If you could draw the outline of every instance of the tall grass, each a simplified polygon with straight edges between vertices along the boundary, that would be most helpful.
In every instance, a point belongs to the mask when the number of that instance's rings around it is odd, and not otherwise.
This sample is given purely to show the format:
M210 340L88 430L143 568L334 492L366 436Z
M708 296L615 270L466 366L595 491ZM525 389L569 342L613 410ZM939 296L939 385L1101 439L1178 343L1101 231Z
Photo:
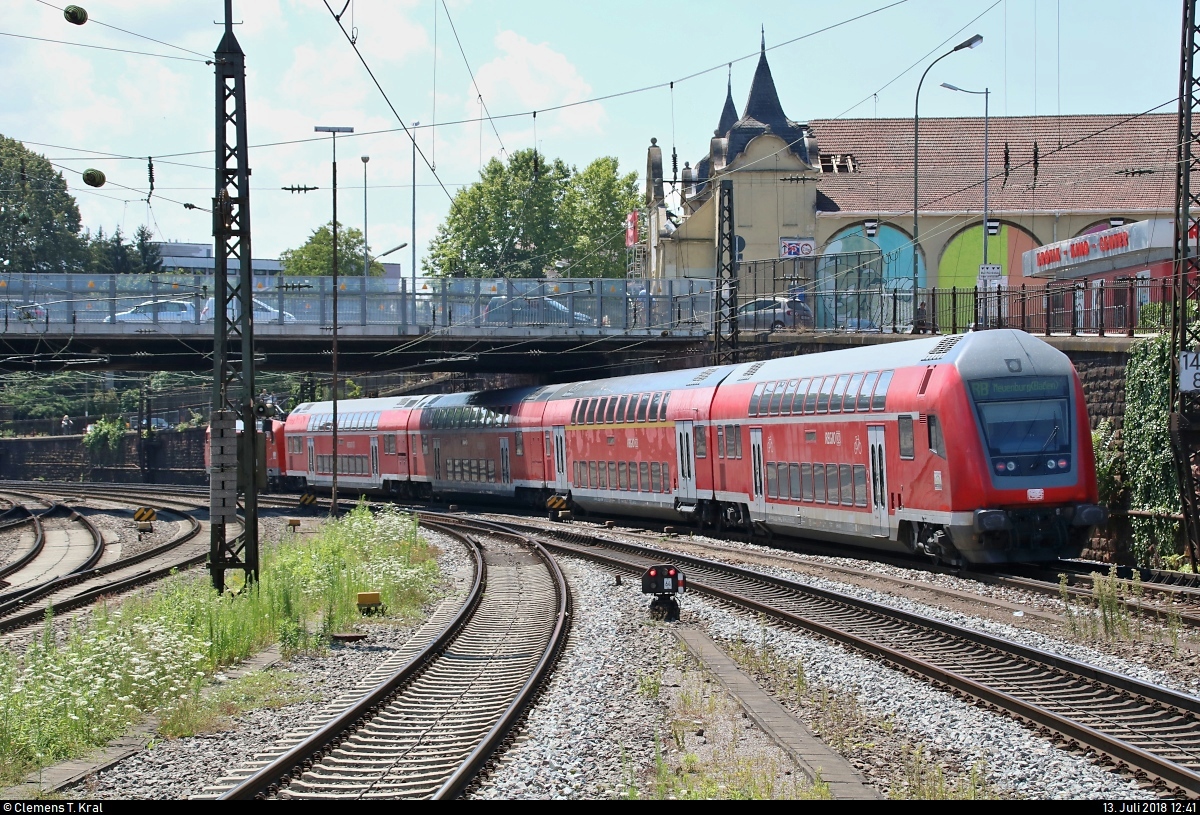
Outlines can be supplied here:
M64 637L56 638L49 615L42 635L20 656L0 649L0 784L11 783L33 769L78 754L110 740L147 713L166 713L193 700L209 674L278 642L286 652L323 646L329 635L357 619L356 592L380 591L391 616L413 616L430 597L438 574L434 552L420 540L415 519L390 507L374 515L362 504L343 519L327 523L318 536L271 541L263 549L260 581L236 595L217 595L204 572L176 575L152 592L129 599L117 606L99 605Z

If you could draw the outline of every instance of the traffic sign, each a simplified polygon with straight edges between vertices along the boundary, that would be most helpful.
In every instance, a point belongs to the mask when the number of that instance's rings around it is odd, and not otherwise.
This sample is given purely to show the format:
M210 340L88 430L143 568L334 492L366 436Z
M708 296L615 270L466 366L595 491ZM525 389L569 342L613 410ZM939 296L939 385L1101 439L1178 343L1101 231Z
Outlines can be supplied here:
M154 509L147 507L141 507L135 511L134 517L135 521L142 522L151 522L156 520L156 512Z
M994 281L998 281L1002 276L1003 267L999 264L981 264L979 267L979 278Z
M1181 392L1200 392L1200 352L1192 351L1185 351L1180 353L1179 378L1179 388Z

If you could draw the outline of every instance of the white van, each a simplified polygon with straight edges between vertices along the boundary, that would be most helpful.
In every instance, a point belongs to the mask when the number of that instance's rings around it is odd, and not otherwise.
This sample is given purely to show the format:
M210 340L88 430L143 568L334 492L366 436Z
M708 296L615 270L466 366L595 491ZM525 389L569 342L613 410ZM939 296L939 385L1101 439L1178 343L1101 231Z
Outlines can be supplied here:
M282 312L255 298L253 302L253 322L260 324L280 324L282 315L282 324L292 324L297 322L295 316L288 312ZM201 322L212 322L214 318L214 298L209 298L201 312L200 318ZM227 312L230 318L234 317L238 312L238 302L232 302L227 305Z

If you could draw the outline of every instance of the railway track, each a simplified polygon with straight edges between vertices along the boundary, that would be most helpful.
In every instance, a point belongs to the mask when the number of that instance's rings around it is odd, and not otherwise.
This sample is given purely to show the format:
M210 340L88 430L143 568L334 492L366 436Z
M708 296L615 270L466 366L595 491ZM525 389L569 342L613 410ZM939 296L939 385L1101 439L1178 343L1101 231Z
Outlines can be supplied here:
M36 589L38 585L92 570L105 554L105 540L98 528L87 518L70 507L46 498L31 496L45 503L48 508L39 513L28 512L36 535L32 547L0 572L7 586L5 591L0 594L0 607L17 597Z
M40 622L50 607L57 614L86 606L104 596L120 592L163 578L175 570L201 564L207 559L208 543L206 539L196 540L204 527L194 516L181 510L163 510L176 515L185 523L185 529L168 541L138 554L97 566L92 565L0 595L0 633L9 632ZM103 540L97 529L95 534Z
M505 738L547 676L567 637L570 602L565 579L550 554L530 538L491 524L479 538L459 522L453 530L426 516L422 524L460 538L472 552L475 568L474 584L457 607L437 613L414 639L428 635L428 645L372 677L376 684L350 700L339 700L332 718L280 745L273 756L222 781L209 791L221 799L278 798L451 798L464 788Z
M1056 655L852 597L712 561L563 529L553 535L558 539L544 544L553 552L582 557L634 575L655 563L671 562L685 569L692 590L814 632L847 645L1016 718L1065 743L1093 749L1116 765L1169 786L1190 797L1200 797L1200 699L1118 675Z

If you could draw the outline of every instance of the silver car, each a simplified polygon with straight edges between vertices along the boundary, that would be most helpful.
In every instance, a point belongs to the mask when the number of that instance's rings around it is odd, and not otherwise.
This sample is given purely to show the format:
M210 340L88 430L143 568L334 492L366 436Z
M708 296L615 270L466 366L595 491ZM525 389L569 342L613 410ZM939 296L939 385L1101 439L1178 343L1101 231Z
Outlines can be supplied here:
M130 309L105 318L104 323L148 323L152 322L167 323L195 323L195 307L191 302L180 300L146 301Z

